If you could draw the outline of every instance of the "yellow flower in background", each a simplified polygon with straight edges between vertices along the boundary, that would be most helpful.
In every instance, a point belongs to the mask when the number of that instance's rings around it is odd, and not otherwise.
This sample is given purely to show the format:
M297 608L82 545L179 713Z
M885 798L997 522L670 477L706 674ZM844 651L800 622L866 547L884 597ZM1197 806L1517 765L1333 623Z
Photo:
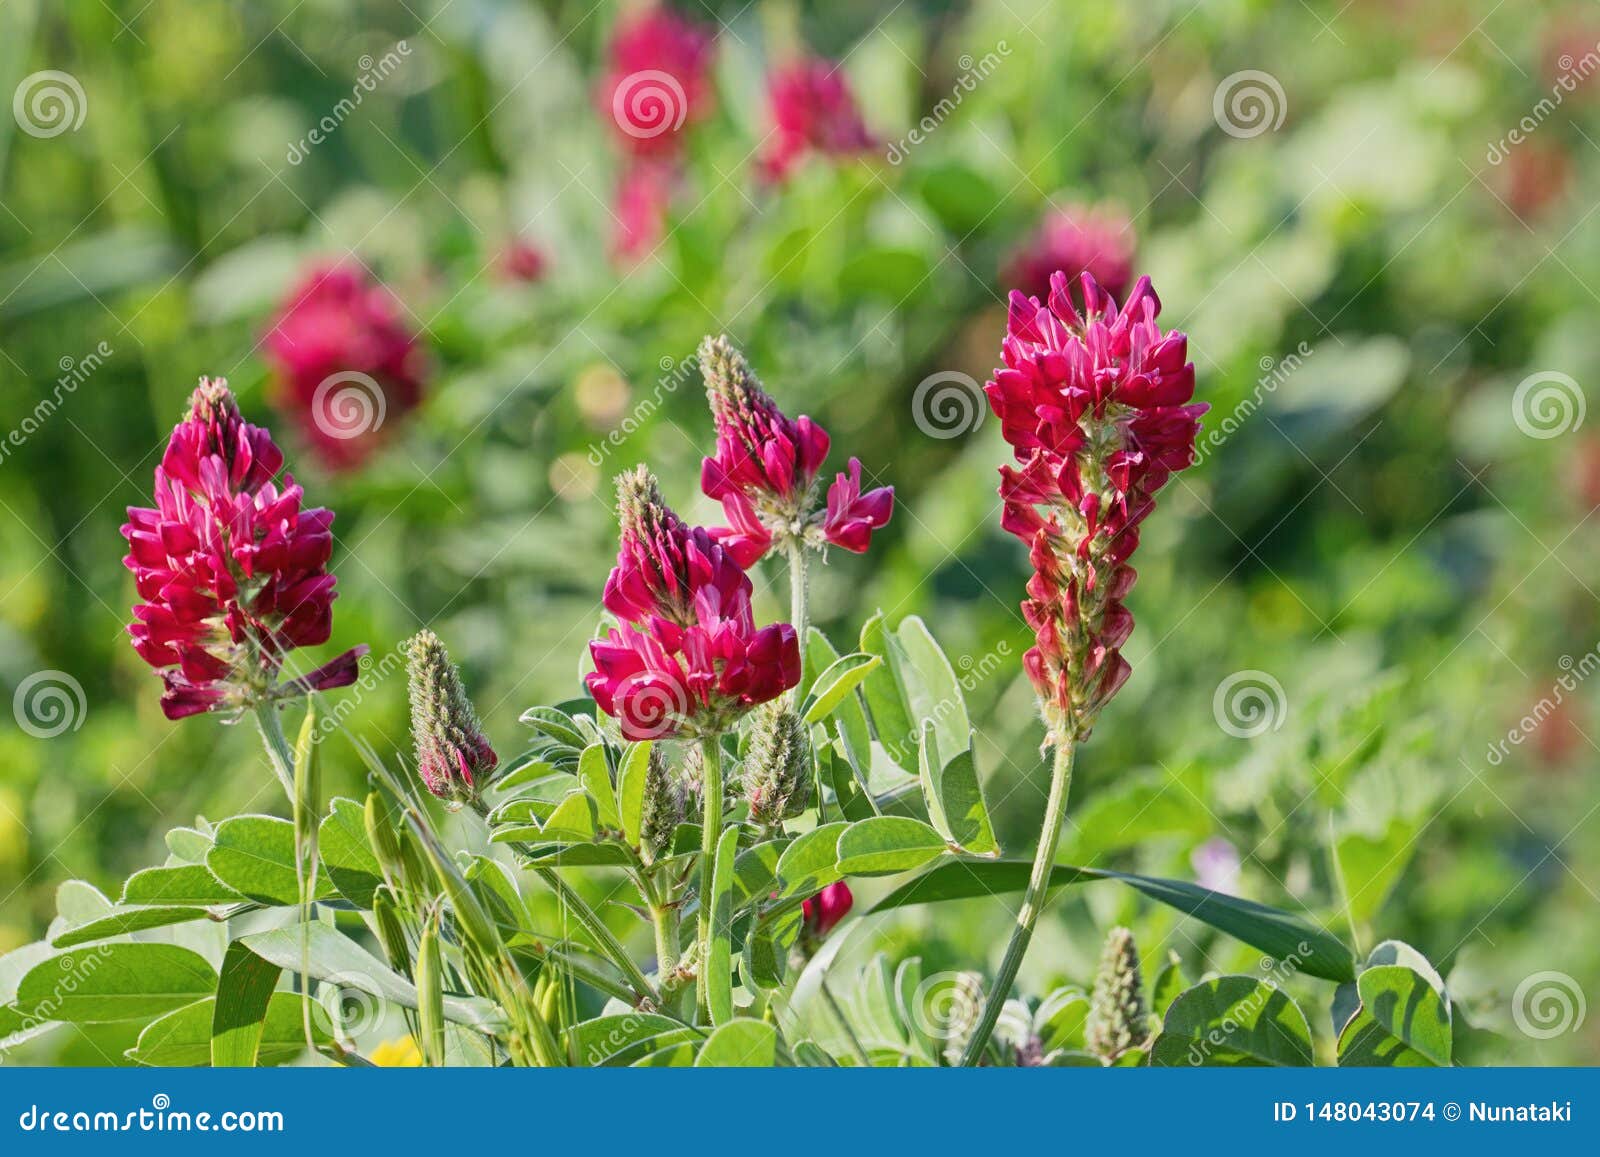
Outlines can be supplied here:
M381 1067L422 1067L422 1057L416 1042L409 1034L403 1037L383 1042L374 1048L369 1058L374 1065Z

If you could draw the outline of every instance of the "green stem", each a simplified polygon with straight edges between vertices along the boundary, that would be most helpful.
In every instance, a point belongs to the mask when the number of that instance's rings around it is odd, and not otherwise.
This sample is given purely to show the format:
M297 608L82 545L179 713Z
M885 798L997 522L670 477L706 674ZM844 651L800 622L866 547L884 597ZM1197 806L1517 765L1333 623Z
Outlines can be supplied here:
M646 998L659 1005L659 994L625 947L594 909L551 867L534 867L533 871L555 894L558 900L590 935L604 956L619 968L632 986L637 998ZM473 805L480 815L487 816L488 808L482 800L474 800ZM528 855L533 850L524 844L512 844L513 849Z
M270 761L291 806L295 803L294 771L295 759L280 722L276 704L270 701L257 704L253 711Z
M704 810L699 870L696 968L698 1001L705 1006L708 996L707 973L713 929L713 883L715 854L723 823L723 792L722 754L718 737L713 735L702 739L701 744L704 765L702 790Z
M555 894L562 905L570 910L579 923L596 942L602 953L622 970L639 997L648 999L654 1004L659 1004L659 994L626 948L604 922L597 912L552 868L540 867L533 870Z
M801 686L804 682L804 664L807 648L808 622L808 564L805 545L799 537L792 537L788 544L789 577L791 600L791 612L790 621L797 635L802 669ZM799 695L799 685L794 694Z
M1063 739L1056 744L1051 783L1044 821L1026 892L1004 957L978 1021L960 1059L961 1066L974 1066L983 1054L1016 977L1046 899L1069 794L1075 749L1072 739Z

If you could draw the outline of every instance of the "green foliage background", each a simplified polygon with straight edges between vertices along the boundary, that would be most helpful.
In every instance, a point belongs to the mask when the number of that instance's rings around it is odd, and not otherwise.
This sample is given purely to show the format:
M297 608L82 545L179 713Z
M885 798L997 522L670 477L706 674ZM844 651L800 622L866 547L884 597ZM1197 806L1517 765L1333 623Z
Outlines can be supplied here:
M654 257L624 272L605 257L617 156L591 95L612 6L518 0L250 4L9 0L0 10L0 94L42 68L71 72L88 97L81 129L41 140L0 118L0 416L13 431L103 341L105 363L0 461L0 691L52 669L80 683L86 709L57 737L0 725L0 950L40 936L61 880L114 881L159 857L168 826L273 806L271 777L249 729L160 717L157 682L124 638L133 585L120 564L123 507L147 501L151 467L198 374L227 375L257 420L268 416L259 339L272 307L305 259L355 252L395 288L433 351L431 395L364 473L339 479L298 464L311 499L337 510L335 649L369 641L377 663L422 624L447 639L502 750L516 750L520 710L573 695L614 542L609 475L646 459L680 508L709 522L717 513L696 491L709 424L688 359L706 331L733 335L789 412L809 412L898 495L896 517L865 558L834 552L815 580L813 620L843 643L874 609L924 616L970 682L981 769L1006 849L1027 852L1045 790L1018 606L1027 560L999 527L994 470L1007 454L992 416L958 437L932 437L917 424L917 385L939 371L987 377L1004 325L998 264L1052 203L1114 201L1128 210L1169 324L1188 331L1212 430L1237 411L1237 428L1165 494L1139 551L1131 680L1082 754L1063 860L1192 879L1194 849L1219 836L1240 850L1240 894L1302 912L1366 949L1390 936L1415 944L1516 1059L1600 1060L1600 1015L1550 1040L1519 1032L1510 1013L1519 982L1552 969L1592 994L1600 977L1596 688L1558 689L1600 642L1596 586L1600 450L1588 424L1533 438L1514 420L1516 386L1535 372L1596 378L1600 77L1588 77L1545 114L1575 6L1352 3L1340 12L1262 2L697 4L700 18L721 20L716 115L696 131L670 234ZM893 141L958 89L967 58L999 62L900 163L810 164L781 192L759 187L749 160L764 131L763 62L801 40L844 63L874 131ZM1250 970L1255 954L1126 892L1088 888L1051 910L1023 976L1027 988L1090 976L1105 926L1132 921L1150 961L1177 950L1191 972ZM992 966L1012 918L1002 905L971 902L939 916L913 909L864 937L935 969ZM1219 128L1212 99L1226 76L1267 71L1284 91L1282 125L1244 139ZM1267 672L1284 690L1274 728L1238 739L1216 723L1218 685L1236 671ZM387 753L406 743L399 665L353 699L349 725ZM288 151L400 39L407 61L298 165ZM495 276L503 243L520 231L549 251L550 278L522 287ZM329 794L361 782L355 756L329 745ZM1537 129L1499 165L1487 152L1526 116ZM1514 213L1513 171L1551 195ZM777 573L757 577L768 618L784 614ZM1529 715L1530 739L1491 753Z

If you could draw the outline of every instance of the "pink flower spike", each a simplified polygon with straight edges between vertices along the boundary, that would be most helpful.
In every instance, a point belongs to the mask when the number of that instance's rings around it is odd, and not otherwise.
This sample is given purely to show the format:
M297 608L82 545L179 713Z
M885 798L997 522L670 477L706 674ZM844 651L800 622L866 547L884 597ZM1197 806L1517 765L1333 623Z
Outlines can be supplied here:
M276 684L286 653L298 647L322 644L331 634L335 578L325 570L332 550L332 513L322 508L302 509L303 490L286 475L278 477L284 458L266 429L247 424L225 382L202 379L154 474L154 508L130 507L122 532L131 548L123 563L133 572L140 599L128 629L136 652L162 674L162 709L170 720L215 710L239 711L265 700L345 685L355 680L361 646L298 680Z
M872 532L886 525L892 515L894 494L893 487L882 487L863 494L861 490L861 463L853 456L848 463L848 473L839 473L828 492L826 515L823 525L824 537L831 543L855 553L864 553L868 548Z
M772 546L773 535L761 522L751 501L741 490L725 489L721 499L724 514L730 525L726 527L711 528L710 533L739 567L748 570L764 556Z

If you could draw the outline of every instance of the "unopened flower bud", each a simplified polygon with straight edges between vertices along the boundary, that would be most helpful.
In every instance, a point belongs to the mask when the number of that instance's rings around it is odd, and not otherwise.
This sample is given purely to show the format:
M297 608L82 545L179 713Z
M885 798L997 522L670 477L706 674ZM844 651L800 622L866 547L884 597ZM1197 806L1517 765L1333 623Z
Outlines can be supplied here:
M802 903L803 934L814 941L821 940L839 923L847 916L853 906L853 896L845 881L838 881L828 885L815 895Z
M653 864L665 855L670 848L675 830L685 819L685 792L672 776L663 746L654 745L649 755L640 816L640 854L646 865Z
M1109 934L1093 988L1090 1009L1085 1029L1085 1039L1088 1050L1109 1064L1129 1049L1143 1046L1149 1035L1148 1017L1142 991L1142 977L1137 947L1130 929L1116 926Z
M760 709L755 719L742 779L745 798L749 805L751 821L762 826L774 825L803 811L809 797L810 781L810 749L805 722L793 712L776 704Z
M424 629L406 643L412 728L418 769L430 793L457 806L473 800L489 782L498 759L461 684L459 672L441 641L430 631Z

